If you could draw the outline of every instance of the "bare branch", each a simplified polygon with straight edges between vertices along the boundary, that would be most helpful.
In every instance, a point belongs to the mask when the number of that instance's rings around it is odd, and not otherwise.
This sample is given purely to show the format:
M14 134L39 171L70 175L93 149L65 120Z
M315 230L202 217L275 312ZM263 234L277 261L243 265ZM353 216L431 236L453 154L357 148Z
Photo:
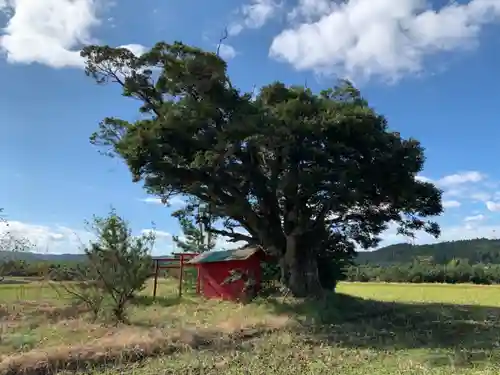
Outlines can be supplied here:
M220 52L220 48L224 40L226 40L228 37L228 32L227 27L225 27L221 37L219 40L218 47L217 45L216 55L219 56Z

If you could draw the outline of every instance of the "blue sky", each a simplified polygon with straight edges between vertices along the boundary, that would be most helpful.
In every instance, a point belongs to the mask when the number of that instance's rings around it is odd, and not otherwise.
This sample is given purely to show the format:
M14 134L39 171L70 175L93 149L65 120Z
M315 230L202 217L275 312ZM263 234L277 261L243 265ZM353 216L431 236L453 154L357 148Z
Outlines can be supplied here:
M4 88L0 93L0 167L0 206L4 207L12 230L29 237L43 250L58 252L79 251L75 235L85 241L88 236L82 222L96 214L105 214L112 205L129 220L135 231L148 230L155 222L159 237L156 253L170 252L172 246L169 234L178 234L179 228L170 216L171 208L166 208L144 193L140 184L133 184L126 168L120 161L100 156L87 140L103 117L113 115L132 120L137 117L135 104L119 95L117 88L97 86L84 75L78 51L85 44L96 43L128 47L137 53L160 40L179 40L208 49L215 49L224 27L228 26L229 34L220 52L228 60L231 77L236 85L245 90L277 80L290 84L306 84L314 90L329 87L337 77L348 77L358 85L371 104L388 118L390 126L406 137L416 137L426 146L428 160L422 178L433 179L445 192L446 213L440 218L444 240L497 235L500 230L500 171L498 167L500 132L498 118L500 103L500 37L500 0L476 0L459 2L411 0L350 0L342 4L323 0L315 0L173 1L150 0L144 4L129 0L1 0L0 76ZM406 240L396 237L392 228L384 236L386 244ZM421 243L432 240L421 234L416 241Z

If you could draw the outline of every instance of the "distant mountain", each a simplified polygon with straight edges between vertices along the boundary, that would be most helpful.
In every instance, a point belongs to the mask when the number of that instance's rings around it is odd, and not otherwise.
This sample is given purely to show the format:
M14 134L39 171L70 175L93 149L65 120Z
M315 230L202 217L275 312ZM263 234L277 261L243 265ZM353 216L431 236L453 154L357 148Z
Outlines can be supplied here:
M43 261L47 261L56 263L65 262L77 262L81 261L85 259L85 254L57 254L45 253L23 252L16 252L0 251L0 260L8 259L15 260L23 260L28 262Z
M423 245L411 245L407 243L403 243L387 246L374 251L366 252L359 252L355 263L362 264L370 263L382 265L386 264L405 263L411 262L417 259L427 259L439 264L443 264L447 263L453 259L467 259L470 264L483 263L500 264L500 240L481 238L483 239L463 240Z
M464 240L424 245L411 245L407 243L403 243L387 246L374 251L366 252L359 252L355 261L359 264L377 264L382 265L398 263L408 263L418 259L432 260L434 263L443 264L447 263L453 259L467 259L470 264L483 263L500 264L500 240L485 239ZM16 253L0 251L0 261L3 259L15 259L24 260L28 262L43 261L47 261L56 263L65 262L78 262L85 259L85 255L81 254L57 254L43 253L21 252Z
M86 258L84 254L59 254L45 253L23 252L14 252L0 251L0 261L5 259L14 260L23 260L27 262L45 261L57 263L72 262L70 263L79 262L85 260ZM162 259L171 257L172 255L165 254L167 255L156 256L152 257Z

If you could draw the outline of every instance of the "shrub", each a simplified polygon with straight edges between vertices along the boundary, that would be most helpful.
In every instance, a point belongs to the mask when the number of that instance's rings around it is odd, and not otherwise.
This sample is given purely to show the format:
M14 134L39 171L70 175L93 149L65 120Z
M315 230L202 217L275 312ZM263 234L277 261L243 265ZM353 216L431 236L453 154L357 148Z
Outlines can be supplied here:
M140 236L134 236L127 222L112 210L106 218L95 217L92 226L97 238L96 242L91 242L89 247L85 251L93 277L104 293L109 298L113 315L117 322L124 322L127 304L133 299L135 295L144 288L147 280L151 274L152 260L150 254L155 239L152 233L144 234Z

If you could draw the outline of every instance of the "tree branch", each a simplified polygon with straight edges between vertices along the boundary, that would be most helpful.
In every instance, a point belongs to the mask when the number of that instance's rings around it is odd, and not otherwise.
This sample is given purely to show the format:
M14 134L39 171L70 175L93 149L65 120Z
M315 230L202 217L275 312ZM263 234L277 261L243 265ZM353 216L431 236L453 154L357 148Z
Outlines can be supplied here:
M228 33L227 26L224 30L222 35L220 39L219 40L218 47L217 45L216 55L219 56L220 52L220 48L222 44L222 42L228 38Z
M213 228L211 228L207 230L218 235L219 235L231 238L232 239L228 241L230 242L235 242L244 241L250 244L258 244L259 242L258 240L253 237L239 233L232 231L221 230Z

